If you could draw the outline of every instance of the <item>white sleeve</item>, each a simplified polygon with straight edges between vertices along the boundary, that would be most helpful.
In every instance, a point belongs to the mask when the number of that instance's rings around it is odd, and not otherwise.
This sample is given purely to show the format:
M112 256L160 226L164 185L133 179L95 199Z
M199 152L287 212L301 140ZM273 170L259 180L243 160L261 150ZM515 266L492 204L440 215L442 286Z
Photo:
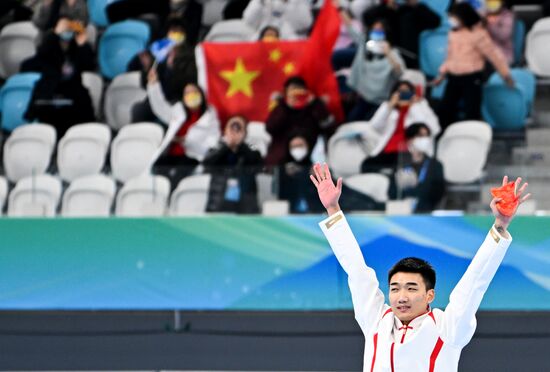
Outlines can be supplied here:
M439 134L441 130L439 120L437 116L429 105L428 101L426 99L422 99L421 101L416 104L421 112L419 113L419 117L421 117L423 122L427 125L431 133L431 137L435 137Z
M388 102L386 101L381 104L372 117L369 122L369 125L377 131L377 132L382 133L388 124L388 119L392 111Z
M243 13L242 19L254 29L258 29L263 19L263 13L262 15L264 5L262 4L261 0L251 0L245 9Z
M384 310L388 307L384 305L384 296L379 287L379 283L376 277L374 270L366 265L359 246L351 230L343 213L341 211L326 219L319 224L340 264L348 276L348 283L350 288L354 309L356 319L366 337L372 335L376 330Z
M471 339L475 331L477 322L475 316L485 293L490 283L499 267L512 240L511 236L507 239L501 236L493 226L463 276L450 295L450 301L444 312L441 334L443 341L456 347L464 347Z
M220 124L215 111L213 108L209 108L199 120L199 122L188 131L184 141L184 145L188 156L197 159L198 161L202 161L208 151L217 144L221 136Z
M163 123L168 124L170 123L172 114L172 107L169 102L166 101L165 97L159 82L147 84L147 93L150 105L153 112Z
M313 19L310 5L307 0L288 0L284 16L286 20L292 27L296 32L302 32L308 29L312 25Z

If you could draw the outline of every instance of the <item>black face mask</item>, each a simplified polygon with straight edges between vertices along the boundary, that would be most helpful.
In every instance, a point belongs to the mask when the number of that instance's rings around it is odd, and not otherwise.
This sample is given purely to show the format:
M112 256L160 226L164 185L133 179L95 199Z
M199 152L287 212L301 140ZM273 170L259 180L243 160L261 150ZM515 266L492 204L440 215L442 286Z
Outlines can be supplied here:
M366 51L365 54L365 59L370 60L368 61L375 60L379 60L385 58L385 55L383 54L379 54L368 51Z

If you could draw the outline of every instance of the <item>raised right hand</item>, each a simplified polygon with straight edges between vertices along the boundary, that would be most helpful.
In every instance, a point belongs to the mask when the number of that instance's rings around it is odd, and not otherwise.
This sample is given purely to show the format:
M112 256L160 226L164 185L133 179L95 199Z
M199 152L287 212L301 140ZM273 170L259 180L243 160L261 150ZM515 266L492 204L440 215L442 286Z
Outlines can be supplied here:
M310 178L317 189L320 200L323 205L327 210L328 214L331 215L340 211L340 207L338 203L342 188L342 178L338 178L336 186L332 179L328 165L326 163L322 166L317 162L313 167L313 175L310 175Z

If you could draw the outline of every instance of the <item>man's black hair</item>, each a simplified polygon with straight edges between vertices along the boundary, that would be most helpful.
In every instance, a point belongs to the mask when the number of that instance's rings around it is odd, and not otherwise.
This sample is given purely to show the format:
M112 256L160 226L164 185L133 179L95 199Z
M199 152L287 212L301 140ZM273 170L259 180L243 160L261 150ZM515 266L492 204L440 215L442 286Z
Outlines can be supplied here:
M417 136L422 128L425 128L430 136L431 134L430 128L424 123L422 122L415 122L406 128L405 131L404 136L405 134L405 139L408 140L413 138Z
M465 2L456 3L450 8L449 13L455 16L460 19L464 27L471 29L475 25L479 23L482 19L473 7L469 3Z
M427 290L434 289L436 282L436 273L431 264L426 261L419 258L413 257L409 257L400 260L391 268L388 274L388 283L391 284L391 279L395 274L399 272L412 273L417 273L421 275L424 281Z

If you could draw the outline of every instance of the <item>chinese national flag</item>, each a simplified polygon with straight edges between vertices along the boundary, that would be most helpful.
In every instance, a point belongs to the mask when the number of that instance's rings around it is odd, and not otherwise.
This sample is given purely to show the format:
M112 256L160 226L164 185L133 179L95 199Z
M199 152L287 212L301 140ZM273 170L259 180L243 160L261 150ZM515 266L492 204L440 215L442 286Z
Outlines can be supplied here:
M206 90L209 102L215 106L223 124L231 115L242 114L250 120L265 122L272 106L274 94L282 93L284 81L292 76L301 76L315 95L327 98L329 108L338 121L342 120L343 116L337 82L330 62L333 46L338 36L340 21L339 14L330 1L325 1L309 39L297 41L224 43L202 43L197 49L197 61L200 83Z

